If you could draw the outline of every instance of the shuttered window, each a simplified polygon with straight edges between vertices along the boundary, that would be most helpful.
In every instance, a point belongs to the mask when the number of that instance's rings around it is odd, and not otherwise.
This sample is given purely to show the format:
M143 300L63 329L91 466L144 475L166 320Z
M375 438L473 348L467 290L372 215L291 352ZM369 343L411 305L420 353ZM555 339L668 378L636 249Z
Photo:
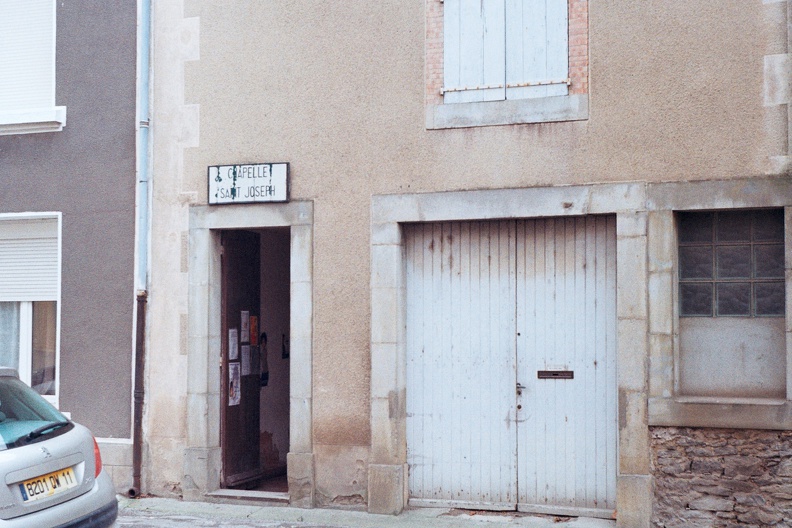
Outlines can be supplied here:
M58 222L56 218L18 219L0 220L0 301L49 301L58 300L59 286L59 273Z
M444 83L443 94L445 103L458 103L568 95L569 81L568 34L568 5L566 0L445 0L443 17L444 29Z
M53 215L44 217L22 217L16 216L0 217L0 364L13 367L19 371L20 378L57 406L57 383L59 347L58 330L60 286L60 251L59 218Z
M60 130L65 123L65 107L56 107L55 65L56 27L56 4L54 0L0 0L0 134L23 133Z

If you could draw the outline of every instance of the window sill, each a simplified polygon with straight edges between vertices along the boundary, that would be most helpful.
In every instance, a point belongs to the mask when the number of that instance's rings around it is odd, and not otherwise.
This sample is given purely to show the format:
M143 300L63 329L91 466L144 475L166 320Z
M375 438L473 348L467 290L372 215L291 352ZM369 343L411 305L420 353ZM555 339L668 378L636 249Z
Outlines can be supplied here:
M0 112L0 135L9 135L54 132L61 131L66 123L66 106L59 107L42 108L19 111L7 112Z
M426 105L426 129L466 128L472 127L587 120L588 116L588 94L527 99L450 104Z
M724 398L679 397L675 398L650 398L648 402L649 426L696 427L779 430L792 430L792 401L767 398Z

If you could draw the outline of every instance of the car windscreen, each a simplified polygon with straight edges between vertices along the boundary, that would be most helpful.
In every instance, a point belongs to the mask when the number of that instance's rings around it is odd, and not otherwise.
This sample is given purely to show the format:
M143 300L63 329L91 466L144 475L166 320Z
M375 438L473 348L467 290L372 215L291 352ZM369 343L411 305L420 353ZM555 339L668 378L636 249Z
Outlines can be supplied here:
M67 419L37 393L15 377L1 376L0 381L0 450L4 450L31 442L41 438L59 433L61 429L71 425Z

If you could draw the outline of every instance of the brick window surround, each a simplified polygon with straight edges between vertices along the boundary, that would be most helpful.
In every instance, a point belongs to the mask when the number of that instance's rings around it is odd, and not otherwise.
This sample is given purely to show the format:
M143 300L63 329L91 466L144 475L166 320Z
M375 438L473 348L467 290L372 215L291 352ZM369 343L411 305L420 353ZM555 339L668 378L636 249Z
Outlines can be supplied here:
M426 129L435 129L545 122L582 120L588 119L588 67L589 63L588 48L588 0L568 0L568 32L569 74L571 82L568 96L470 103L444 104L441 92L443 87L444 41L443 11L444 5L443 0L426 0L425 81Z

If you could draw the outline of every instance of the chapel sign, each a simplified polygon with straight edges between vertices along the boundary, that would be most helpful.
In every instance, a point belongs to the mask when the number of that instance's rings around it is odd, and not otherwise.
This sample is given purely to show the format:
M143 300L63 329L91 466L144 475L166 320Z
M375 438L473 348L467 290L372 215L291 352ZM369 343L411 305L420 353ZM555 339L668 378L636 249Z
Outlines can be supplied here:
M209 204L255 203L262 202L289 202L289 163L261 163L259 164L245 164L209 166L208 171Z

